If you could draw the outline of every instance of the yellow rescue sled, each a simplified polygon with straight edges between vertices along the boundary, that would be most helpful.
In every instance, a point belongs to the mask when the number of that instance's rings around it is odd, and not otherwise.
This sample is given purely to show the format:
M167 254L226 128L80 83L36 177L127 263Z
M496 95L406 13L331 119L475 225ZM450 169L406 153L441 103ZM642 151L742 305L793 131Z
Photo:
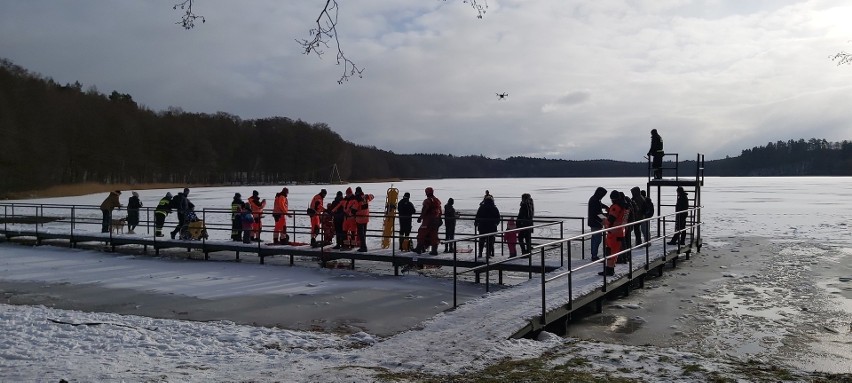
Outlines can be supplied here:
M397 204L398 193L399 193L398 189L392 187L387 190L385 209L385 215L383 225L383 233L381 246L384 250L390 247L391 240L395 232L395 225L394 227Z

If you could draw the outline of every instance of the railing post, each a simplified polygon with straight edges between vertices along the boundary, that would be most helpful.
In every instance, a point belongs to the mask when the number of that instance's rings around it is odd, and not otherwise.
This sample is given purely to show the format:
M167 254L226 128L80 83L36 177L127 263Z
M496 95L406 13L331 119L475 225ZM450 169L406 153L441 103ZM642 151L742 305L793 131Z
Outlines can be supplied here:
M453 256L453 308L458 307L457 302L457 281L458 277L457 270L457 255L456 246L452 246L454 247Z
M74 241L75 220L76 205L72 205L71 208L71 224L70 243L70 247L73 247Z
M546 302L546 286L545 263L545 252L544 247L540 248L541 260L541 308L542 306L541 324L544 325L546 324L546 313L547 309Z

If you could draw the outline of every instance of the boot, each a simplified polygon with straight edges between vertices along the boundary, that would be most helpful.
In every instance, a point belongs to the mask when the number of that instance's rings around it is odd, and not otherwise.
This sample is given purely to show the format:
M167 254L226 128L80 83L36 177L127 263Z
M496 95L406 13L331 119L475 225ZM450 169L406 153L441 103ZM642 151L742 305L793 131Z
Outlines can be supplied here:
M431 252L428 254L433 255L438 255L437 246L438 245L433 245L431 248Z
M614 274L614 267L607 267L609 266L605 267L605 271L599 272L598 275L604 276L613 276Z
M315 238L311 238L310 246L313 248L317 247L317 243Z

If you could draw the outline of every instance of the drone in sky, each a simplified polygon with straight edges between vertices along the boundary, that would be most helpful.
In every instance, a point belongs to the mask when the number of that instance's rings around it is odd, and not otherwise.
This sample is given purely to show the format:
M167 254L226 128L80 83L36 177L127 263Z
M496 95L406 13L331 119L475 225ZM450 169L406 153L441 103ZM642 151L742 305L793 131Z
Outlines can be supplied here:
M504 100L508 97L508 93L506 92L502 92L504 93L496 93L498 100Z

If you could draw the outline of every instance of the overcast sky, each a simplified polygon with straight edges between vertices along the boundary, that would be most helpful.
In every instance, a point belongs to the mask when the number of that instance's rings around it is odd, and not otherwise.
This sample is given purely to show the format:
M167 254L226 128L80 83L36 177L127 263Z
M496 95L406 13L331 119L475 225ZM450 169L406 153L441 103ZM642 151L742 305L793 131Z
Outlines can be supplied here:
M852 111L848 99L852 78L852 66L838 66L828 57L840 51L852 52L852 2L845 0L805 1L781 0L599 0L490 0L483 19L462 0L340 0L338 32L344 53L364 70L364 77L337 85L343 68L336 65L333 47L321 58L305 55L296 40L307 38L325 0L195 0L194 10L207 21L188 31L175 24L181 15L168 0L0 0L0 56L64 84L76 81L107 94L116 89L155 111L174 106L192 112L227 112L247 119L277 116L326 123L348 141L403 153L479 154L503 158L516 155L577 160L606 158L639 162L648 150L650 129L656 128L664 138L666 150L691 159L699 152L712 159L738 155L741 150L772 141L814 137L837 141L852 138ZM501 102L495 93L509 93Z

